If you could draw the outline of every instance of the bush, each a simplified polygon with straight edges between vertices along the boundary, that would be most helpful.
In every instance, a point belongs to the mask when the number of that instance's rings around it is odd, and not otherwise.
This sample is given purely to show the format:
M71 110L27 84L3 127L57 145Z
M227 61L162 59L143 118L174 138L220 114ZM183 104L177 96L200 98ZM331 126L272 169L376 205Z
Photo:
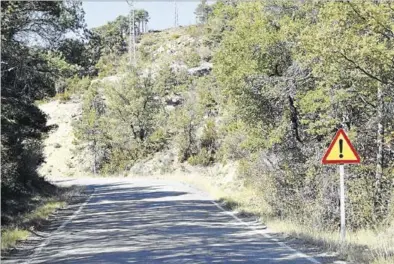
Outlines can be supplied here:
M156 130L149 136L148 141L148 149L149 149L154 152L156 152L161 150L164 148L168 141L166 131L162 128L160 128Z
M247 134L245 126L242 122L232 122L232 123L221 125L220 131L223 136L218 153L218 158L223 161L243 159L249 157L250 151L246 148L245 143L247 139Z
M194 50L190 50L184 54L185 62L186 63L188 67L198 67L200 65L201 59L200 55Z
M177 39L182 35L175 33L171 35L170 38L171 39L175 40L173 39Z
M68 91L73 94L87 91L90 85L91 81L91 80L88 76L80 78L76 75L75 76L67 80L67 85L66 83L67 91Z
M215 121L212 119L208 119L203 129L203 133L200 140L201 147L204 148L214 151L216 151L217 147L217 141L218 137L216 129Z
M213 164L212 153L208 150L204 148L200 150L199 153L188 158L188 163L192 165L200 165L207 166Z

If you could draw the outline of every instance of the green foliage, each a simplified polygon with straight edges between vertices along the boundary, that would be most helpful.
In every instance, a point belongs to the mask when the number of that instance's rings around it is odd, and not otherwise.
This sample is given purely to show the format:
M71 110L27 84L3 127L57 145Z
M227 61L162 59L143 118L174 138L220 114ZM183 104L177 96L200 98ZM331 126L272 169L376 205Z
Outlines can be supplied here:
M188 162L193 165L197 165L198 164L202 165L207 166L215 162L215 157L216 151L218 147L217 144L218 137L217 132L215 121L210 119L205 122L203 129L202 134L198 141L199 145L198 152L194 155L188 158Z
M137 161L162 149L165 145L167 141L167 133L163 126L161 111L162 112L161 101L156 98L157 92L150 76L142 77L136 69L127 74L116 83L109 83L105 84L97 82L93 85L91 85L85 97L82 118L75 126L77 136L80 141L89 143L91 153L93 157L92 166L93 171L98 172L111 173L124 170ZM103 99L106 98L105 105Z
M192 49L188 49L190 50L185 50L183 56L184 60L188 67L196 67L200 65L201 59L201 58L197 51Z
M2 202L1 210L3 223L3 215L8 215L14 213L20 202L7 203L11 198L23 196L31 199L32 193L44 194L45 181L40 178L37 172L37 168L44 160L41 141L43 133L48 132L49 128L46 125L46 116L33 102L55 95L56 83L62 78L70 76L75 73L76 67L67 62L61 54L55 51L60 41L64 39L66 33L80 30L84 28L83 14L80 2L69 1L59 2L22 2L2 1L1 6L1 18L2 22L1 31L1 91L2 95L1 102L1 184ZM18 232L9 236L16 238L22 234Z
M201 147L204 148L211 150L217 149L216 148L216 142L218 137L216 127L215 121L211 119L207 120L203 128L203 133L200 140L201 142Z
M181 35L175 33L171 35L170 39L178 39Z
M66 84L66 90L70 93L74 94L79 93L83 93L88 90L89 87L91 83L91 78L87 76L85 76L81 78L76 75L75 75L71 78L67 79Z
M392 133L392 126L389 116L393 115L392 100L393 69L390 65L394 56L393 52L394 39L390 30L393 26L393 12L388 3L359 2L324 2L306 1L302 4L291 1L276 2L275 11L271 7L272 1L227 3L220 1L213 6L213 14L206 27L209 38L213 46L219 47L214 55L214 75L223 97L219 102L224 118L220 130L221 139L218 154L221 160L247 158L250 164L241 172L247 181L269 194L266 198L276 216L291 218L303 223L321 228L335 227L337 219L337 209L335 172L330 167L321 167L319 158L338 127L344 127L363 158L363 167L352 166L347 169L350 176L347 182L349 195L349 224L355 228L378 224L388 214L391 191L388 182L392 180L392 152L383 148ZM382 143L376 143L376 134L378 126L385 127Z
M168 141L168 135L164 129L159 127L157 130L156 130L149 136L148 141L149 148L151 148L153 152L157 152L161 150L167 145Z
M207 166L212 164L213 162L211 154L206 148L202 148L197 154L192 156L187 159L188 163L192 165L200 165Z
M49 51L48 53L44 54L44 58L48 61L49 67L55 70L54 74L66 78L70 77L76 73L78 69L76 65L68 63L63 57L61 54L56 53Z
M10 229L2 230L1 236L2 238L1 248L2 250L14 247L18 241L20 241L24 240L28 237L30 233L26 230L22 230L15 228L17 229Z
M119 65L119 59L117 55L113 54L108 54L110 55L103 56L101 57L95 66L98 69L99 73L99 77L104 77L114 75L116 74L116 70Z
M209 16L211 15L212 11L212 7L209 5L208 4L206 0L202 0L200 4L197 7L195 11L197 21L203 24L207 22Z
M178 109L174 112L173 118L179 132L178 132L175 140L178 151L178 159L182 162L188 160L192 156L198 153L198 145L196 132L199 122L200 118L193 105L187 102L184 108Z

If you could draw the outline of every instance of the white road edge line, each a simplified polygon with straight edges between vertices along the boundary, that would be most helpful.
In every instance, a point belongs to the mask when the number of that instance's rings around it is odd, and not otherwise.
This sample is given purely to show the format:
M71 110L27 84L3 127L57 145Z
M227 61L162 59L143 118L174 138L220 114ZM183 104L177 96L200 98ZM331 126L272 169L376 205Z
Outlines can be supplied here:
M29 260L24 263L29 264L37 257L37 256L42 250L42 249L50 243L53 235L60 231L68 225L72 220L78 216L78 215L82 210L89 202L94 195L96 190L94 188L93 191L84 203L79 207L77 211L76 211L66 220L54 231L50 233L50 234L34 251L29 257Z
M278 239L273 238L268 234L262 232L253 226L252 226L238 217L232 212L227 210L217 203L215 201L211 200L212 203L221 210L239 222L251 229L257 232L261 235L275 242L281 246L286 248L290 250L300 257L308 260L309 262L317 264L321 264L321 262L320 262L314 258L307 255L289 246L283 242L276 240Z

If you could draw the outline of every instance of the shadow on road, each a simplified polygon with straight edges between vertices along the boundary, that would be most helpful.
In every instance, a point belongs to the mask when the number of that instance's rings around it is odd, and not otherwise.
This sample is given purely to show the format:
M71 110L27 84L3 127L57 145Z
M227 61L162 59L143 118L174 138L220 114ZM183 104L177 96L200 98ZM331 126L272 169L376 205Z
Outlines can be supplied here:
M61 231L54 234L49 244L33 259L32 263L187 263L229 263L233 262L256 263L311 263L299 255L287 248L256 233L233 219L227 214L218 209L211 201L190 191L178 191L168 185L154 184L139 186L120 184L93 185L96 191L89 203L76 218Z

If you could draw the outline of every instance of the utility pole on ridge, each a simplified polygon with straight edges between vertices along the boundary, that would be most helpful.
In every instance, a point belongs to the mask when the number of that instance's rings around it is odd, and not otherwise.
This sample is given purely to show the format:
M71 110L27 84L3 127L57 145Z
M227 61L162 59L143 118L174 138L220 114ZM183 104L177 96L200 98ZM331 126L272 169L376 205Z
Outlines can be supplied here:
M174 18L174 27L177 28L178 26L178 13L177 2L178 1L174 0L174 13L175 11Z

